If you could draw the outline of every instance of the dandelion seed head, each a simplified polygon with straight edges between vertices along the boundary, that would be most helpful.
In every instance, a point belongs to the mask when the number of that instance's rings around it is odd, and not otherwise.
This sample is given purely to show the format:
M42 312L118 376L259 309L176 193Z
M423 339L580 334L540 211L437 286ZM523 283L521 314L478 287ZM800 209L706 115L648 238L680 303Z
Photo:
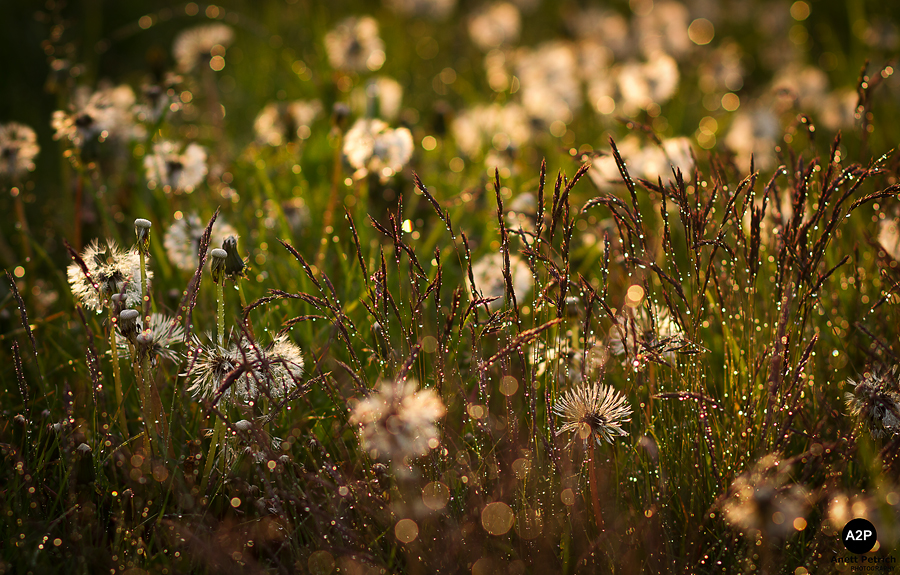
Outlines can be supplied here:
M321 102L317 100L305 101L303 99L290 102L270 102L261 110L254 122L254 129L259 142L277 147L287 142L306 140L311 134L311 126L314 120L322 113L323 109Z
M411 132L405 127L391 129L383 120L362 118L356 121L344 137L343 152L350 166L356 169L354 177L358 179L367 176L370 172L378 174L383 183L400 170L410 161L414 146Z
M734 152L736 156L735 160L739 168L744 171L749 170L751 155L756 169L765 170L773 168L776 161L775 150L781 129L778 118L769 107L749 108L742 107L735 115L725 139L726 146Z
M451 130L458 146L465 155L471 158L480 158L489 150L504 151L516 151L530 140L532 132L528 116L524 108L520 105L512 103L505 105L496 104L475 106L461 112L452 122Z
M371 394L355 406L350 417L350 423L358 426L363 449L372 452L375 457L392 460L398 465L407 459L425 455L438 444L439 433L435 423L447 412L439 395L432 389L419 389L416 381L408 380L399 382L383 381L378 391Z
M144 164L148 186L152 190L161 188L167 193L179 192L190 193L202 182L207 173L207 153L205 148L195 143L190 143L185 147L181 144L170 141L164 140L154 144L152 153L148 154L144 157Z
M600 445L604 439L611 444L615 436L626 436L627 432L622 429L622 424L630 421L632 411L625 396L615 391L612 386L587 382L562 394L553 405L553 412L564 419L563 424L555 434L560 435L566 432L574 432L576 437L582 439L586 447L592 437Z
M37 143L37 138L33 129L26 125L14 122L0 125L0 175L7 175L15 178L35 169L34 159L40 151L40 147Z
M87 87L81 86L75 90L68 112L59 110L53 113L51 124L56 131L54 139L68 141L80 149L87 141L97 138L102 141L113 138L126 140L141 137L144 129L134 123L133 108L136 96L130 86L122 85L116 87L106 87L92 93Z
M385 0L385 5L391 10L397 13L412 17L420 17L435 20L444 20L451 14L456 4L456 0Z
M349 17L338 24L335 29L326 34L325 45L330 64L334 69L349 71L376 71L382 67L385 59L384 44L379 35L378 22L370 16L363 17Z
M801 486L791 483L788 465L780 464L780 455L770 454L759 460L751 470L740 475L733 481L721 505L725 521L734 528L742 531L750 537L755 537L760 534L777 539L784 539L797 531L795 520L805 518L809 503L807 493Z
M889 438L900 434L900 389L897 378L900 365L892 368L878 367L868 372L861 381L857 382L850 378L846 382L854 387L853 392L845 393L845 399L851 416L856 418L867 427L875 439Z
M121 250L113 240L102 242L95 240L81 254L91 278L86 277L79 265L75 263L70 264L67 269L68 280L73 294L78 301L87 308L99 312L106 307L111 296L124 291L126 307L134 307L141 303L141 283L140 260L136 252ZM147 280L153 279L152 270L147 270Z
M654 105L660 105L670 100L676 92L678 87L680 76L677 64L673 58L663 52L659 51L651 54L646 61L640 62L632 61L619 66L617 77L619 90L622 97L622 107L626 114L633 116L641 110L645 110Z
M518 40L521 28L521 16L519 10L514 4L507 2L495 2L481 10L469 18L468 27L469 35L476 46L483 51L489 50L514 43Z
M582 105L582 89L578 73L576 52L570 42L552 41L543 44L534 49L521 49L517 59L516 71L521 84L521 103L529 116L551 126L558 121L566 125L572 121L574 114Z
M220 54L213 54L214 51L218 52L217 47L221 47L221 51L230 46L234 39L234 32L229 26L219 23L210 23L183 30L175 39L172 50L179 70L185 73L192 71L202 60L209 60L211 56Z
M403 96L403 87L395 79L385 76L380 76L372 79L352 91L350 100L352 111L358 116L377 117L390 122L395 121L399 114L401 108Z
M196 397L213 398L229 374L242 365L244 371L223 394L223 399L234 402L254 402L262 396L278 400L287 396L299 387L304 370L304 362L301 349L291 342L286 335L279 335L270 345L263 347L252 343L246 338L233 336L230 344L224 347L213 344L204 347L195 337L195 346L201 350L190 374L193 382L187 391Z
M199 248L206 226L197 214L190 214L174 222L165 232L163 241L169 260L178 268L185 271L195 271L199 261ZM217 218L213 226L208 250L222 245L229 236L237 236L237 232L234 228L221 218Z
M884 219L879 222L879 229L878 242L893 259L900 261L900 227L897 222L900 222L900 218L893 217Z
M504 259L502 253L494 252L483 257L472 265L472 271L475 283L475 289L479 296L485 298L498 297L487 305L492 310L500 309L503 305L506 292L506 283L503 275ZM533 285L533 276L527 263L515 254L510 254L509 258L513 289L520 304L531 290ZM470 291L472 286L468 286Z
M143 327L139 322L139 313L135 310L124 310L119 317L119 330L116 335L116 343L120 356L130 358L130 349L129 340L140 334L144 336L143 348L149 353L151 359L155 365L160 358L175 362L180 359L180 353L174 348L184 340L184 327L175 321L173 317L162 313L153 313L148 327Z
M689 345L682 331L667 308L645 303L636 308L625 306L622 313L618 316L619 323L610 328L608 341L610 352L614 355L623 355L623 365L629 365L636 370L643 368L648 354L669 361L674 360L677 350Z

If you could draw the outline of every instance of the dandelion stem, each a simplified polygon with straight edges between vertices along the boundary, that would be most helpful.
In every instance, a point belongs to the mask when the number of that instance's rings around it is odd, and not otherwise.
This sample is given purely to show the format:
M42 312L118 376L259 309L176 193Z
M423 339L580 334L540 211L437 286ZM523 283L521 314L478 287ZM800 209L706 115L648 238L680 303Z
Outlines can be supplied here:
M12 190L14 197L15 210L19 226L19 231L22 238L22 244L29 267L33 267L33 255L31 247L31 243L29 229L21 196L21 187L14 187Z
M225 312L224 289L224 281L216 282L217 298L217 337L219 347L224 347L225 335Z
M589 466L590 464L589 476L590 490L595 522L598 528L602 531L604 528L604 523L602 517L599 500L596 469L595 448L595 442L592 437L589 442L590 447Z
M140 349L139 354L140 369L144 387L145 404L144 415L147 420L146 424L148 429L148 437L152 437L155 442L160 442L160 434L157 425L157 417L161 410L157 408L156 393L152 381L151 372L149 364L149 351ZM159 453L164 453L164 449Z
M135 345L129 344L130 352L135 379L139 392L142 416L144 420L145 434L147 438L147 443L148 451L152 452L152 442L150 430L150 426L151 418L149 417L147 387L144 375L141 357L137 354L141 353Z
M243 285L243 280L239 278L235 281L237 281L237 285L239 293L239 297L242 309L242 315L244 314L243 310L247 308L247 302ZM246 321L244 322L244 326L251 337L254 337L252 326L248 316Z
M124 411L124 397L121 372L115 336L116 326L118 321L114 313L113 306L108 306L110 322L110 327L109 340L117 402L116 415L123 438L128 438L127 420Z
M148 283L146 269L146 261L145 254L143 249L139 249L141 277L141 305L144 317L144 325L149 326L151 321L149 304L150 298L148 288Z

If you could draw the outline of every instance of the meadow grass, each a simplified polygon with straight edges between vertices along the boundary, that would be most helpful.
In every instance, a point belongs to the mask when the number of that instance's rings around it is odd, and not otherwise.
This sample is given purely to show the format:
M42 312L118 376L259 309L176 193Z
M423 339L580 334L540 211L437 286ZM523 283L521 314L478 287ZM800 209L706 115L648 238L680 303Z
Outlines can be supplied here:
M744 4L732 12L673 2L618 4L599 16L577 3L505 3L495 23L520 28L508 39L499 27L480 37L475 24L488 8L455 2L443 19L400 10L401 3L235 2L216 5L22 3L12 9L30 23L9 33L29 55L13 64L0 121L31 124L41 149L32 166L21 165L28 145L0 131L0 203L10 218L0 229L0 410L0 573L295 573L817 573L851 570L839 531L854 516L872 520L880 538L869 556L896 560L900 539L898 329L897 97L897 23L889 8L855 2ZM402 89L402 104L391 110L393 84L369 82L385 75ZM362 26L338 58L332 52L352 25ZM437 17L441 2L406 2ZM196 62L180 62L177 36L182 38ZM672 62L675 89L658 93Z

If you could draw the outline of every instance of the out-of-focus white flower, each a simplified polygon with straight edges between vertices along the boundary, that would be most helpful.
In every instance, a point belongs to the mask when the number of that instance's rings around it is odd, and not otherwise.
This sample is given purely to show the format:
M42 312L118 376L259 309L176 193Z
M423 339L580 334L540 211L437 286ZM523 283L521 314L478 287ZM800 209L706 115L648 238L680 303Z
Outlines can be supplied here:
M456 5L456 0L384 0L384 4L391 10L406 16L427 18L433 20L443 20L447 18L453 10Z
M350 423L358 426L362 448L374 457L393 461L399 465L411 458L425 455L439 445L439 434L436 423L447 411L439 395L432 389L419 389L415 380L397 382L384 381L377 392L371 394L355 406L350 417Z
M182 82L182 77L168 72L160 82L152 83L147 83L142 86L141 102L137 103L134 108L134 112L138 120L145 122L157 122L165 113L173 101L175 93L174 87Z
M303 99L290 102L270 102L263 108L255 119L254 126L258 141L273 146L279 146L286 142L307 139L311 134L310 126L323 109L321 104L318 100L304 101Z
M492 105L480 105L463 111L452 122L451 129L459 149L470 158L479 158L488 149L503 151L510 149L515 150L527 143L531 136L531 129L525 109L518 104Z
M742 53L739 45L732 41L727 41L712 52L699 66L700 77L699 84L703 91L709 93L717 91L736 91L741 89L744 83L743 79L745 72L742 62Z
M854 387L853 391L845 394L846 403L850 411L850 415L860 420L868 429L874 438L890 438L900 435L900 388L897 377L900 367L889 368L885 367L873 369L865 374L863 379L859 383L850 378L846 382Z
M644 304L634 308L626 305L618 317L618 324L610 327L608 344L611 353L615 355L623 355L623 365L630 366L635 370L640 370L650 362L663 363L670 363L675 357L677 351L690 347L682 330L667 309L654 304L649 308Z
M890 217L880 221L879 228L878 242L893 259L900 261L900 222L897 217L890 218Z
M615 11L596 7L591 7L583 10L573 11L566 19L566 24L576 38L586 41L599 43L610 50L616 59L623 59L633 55L634 47L630 34L628 21L622 15Z
M682 3L666 0L652 4L653 8L648 14L638 17L635 22L633 28L636 33L639 46L644 54L650 56L658 52L662 52L676 58L680 58L688 53L693 46L688 34L688 27L690 18L688 10Z
M485 56L484 61L484 66L487 79L491 89L497 92L503 92L509 88L512 74L511 68L514 58L511 52L499 49L490 50Z
M796 66L788 66L779 73L772 85L772 89L776 94L787 98L794 103L799 111L809 113L817 109L828 93L829 85L827 75L820 68L809 66L800 68Z
M0 175L16 177L35 169L34 159L40 150L34 130L28 126L15 122L0 125Z
M801 486L790 483L790 468L782 462L777 454L770 454L759 460L751 471L741 474L732 482L727 496L721 505L725 521L734 528L743 531L746 536L754 538L760 533L764 536L778 540L787 538L806 526L805 518L809 505L808 495Z
M51 123L56 132L54 139L64 139L81 148L87 140L98 138L101 142L111 138L117 138L127 140L142 135L142 129L135 125L132 110L136 99L133 90L127 85L103 88L92 94L84 85L75 90L69 112L59 111L54 112Z
M677 64L674 59L661 51L657 51L650 55L646 62L630 62L619 67L617 79L619 90L623 99L622 108L626 113L631 115L635 114L640 110L645 110L653 104L660 105L670 100L677 90L680 77Z
M694 161L690 139L685 137L662 139L662 146L646 146L638 160L639 174L642 178L655 182L660 176L664 182L675 180L674 171L679 169L685 179L689 179L694 170Z
M518 39L521 26L521 17L518 8L509 2L497 2L484 8L469 18L468 25L469 34L472 40L480 49L484 51L515 43Z
M207 156L205 148L195 143L190 144L182 150L183 144L165 140L154 144L153 153L146 155L144 161L148 186L152 190L160 187L167 193L178 192L191 193L203 180L207 173L206 160Z
M680 170L685 179L689 179L695 168L690 140L684 137L670 138L662 141L662 146L651 144L641 146L640 140L631 134L616 144L631 178L642 178L655 183L661 178L663 182L674 181L674 170ZM598 187L620 184L624 183L613 154L607 154L594 160L589 175Z
M344 137L343 152L349 164L356 169L354 177L358 179L364 177L370 172L378 174L382 181L386 181L405 166L411 158L414 146L411 132L406 128L391 129L384 121L372 118L364 118L356 121Z
M498 298L491 301L487 306L492 310L500 309L504 304L506 293L506 283L503 274L504 261L502 253L494 252L483 257L472 265L472 272L478 297L487 298ZM531 291L533 284L533 275L526 262L514 254L510 254L510 273L512 280L512 286L517 299L517 303L521 304L525 296Z
M403 95L403 88L395 79L385 76L381 76L369 80L366 84L355 89L351 95L351 107L358 116L377 117L390 122L394 121L400 112Z
M752 155L756 169L765 170L773 168L776 160L775 149L781 130L779 120L773 111L768 108L758 108L754 109L742 109L735 116L725 139L725 145L735 153L735 160L739 168L745 171L749 170Z
M858 120L857 115L858 94L853 88L846 88L829 93L824 99L819 102L818 113L819 122L827 129L831 131L836 131L853 127Z
M559 41L553 41L541 45L534 50L522 49L517 57L517 71L521 84L521 93L522 103L527 113L549 125L557 121L567 124L572 121L574 113L582 106L581 86L578 75L576 54L571 44Z
M336 69L347 71L378 71L385 62L384 44L379 35L378 22L370 16L363 17L349 17L338 24L335 29L327 33L325 39L325 46L331 66Z
M209 63L212 57L223 57L226 49L234 41L234 31L229 26L219 23L212 23L198 26L182 31L176 38L173 44L173 54L179 70L185 73L192 71L201 61Z
M199 248L206 226L197 214L189 214L172 223L164 234L164 245L170 262L179 269L186 271L195 271L199 261ZM219 216L214 224L211 235L209 249L221 247L225 239L230 236L237 236L237 231Z

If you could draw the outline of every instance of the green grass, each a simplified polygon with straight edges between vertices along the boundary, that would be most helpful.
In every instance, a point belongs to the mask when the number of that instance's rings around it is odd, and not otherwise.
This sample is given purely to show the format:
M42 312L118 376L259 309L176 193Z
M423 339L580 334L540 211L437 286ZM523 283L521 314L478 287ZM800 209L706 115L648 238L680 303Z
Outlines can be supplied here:
M851 413L844 396L868 372L897 364L897 263L879 241L879 220L897 217L897 85L890 48L866 43L863 21L897 23L891 8L860 2L813 4L808 20L793 20L789 3L745 5L749 16L689 13L715 22L715 40L679 58L679 90L655 112L624 118L596 113L587 100L559 138L539 123L500 176L464 153L448 123L476 104L520 102L519 91L493 92L484 73L484 56L467 37L468 2L442 22L411 18L361 3L299 2L110 6L95 1L68 6L17 5L5 29L26 55L9 63L11 85L0 98L0 122L19 121L35 128L41 149L36 170L11 178L1 173L0 263L9 273L0 283L0 573L440 572L813 573L834 571L833 558L849 557L840 540L841 501L857 502L849 516L867 516L878 528L881 557L898 557L898 473L895 435L876 439ZM168 443L146 444L140 370L120 356L127 435L120 432L106 312L97 315L73 298L64 269L72 263L63 239L79 254L92 238L110 238L132 248L134 218L150 219L151 307L177 317L198 339L178 344L181 361L145 362L168 425ZM292 395L241 402L190 394L197 348L218 333L216 286L206 265L196 277L171 262L162 241L166 228L193 213L233 224L250 268L240 285L224 280L225 332L246 330L244 355L231 366L267 370L255 353L284 332L303 352L305 370ZM181 30L218 17L236 30L221 72L184 73L173 93L182 104L134 141L87 142L80 150L53 139L50 115L72 102L77 85L95 90L102 79L139 89L149 75L172 69L171 42ZM397 122L412 132L415 153L397 176L356 178L340 151L344 135L363 110L342 119L331 111L377 74L395 78L405 90ZM447 410L425 455L384 457L363 447L351 413L383 383L405 379L434 391ZM569 434L555 435L564 421L551 409L564 390L601 381L625 396L633 412L621 438L589 450ZM845 125L838 140L821 113L773 93L772 83L787 67L771 53L781 40L799 63L822 69L832 89L859 89L865 118ZM377 18L387 60L377 73L339 72L330 67L323 38L346 15L367 13ZM192 193L172 194L148 186L143 159L160 139L199 142L208 150L209 173ZM268 101L316 98L324 107L306 139L277 147L254 143L253 120ZM750 109L777 110L774 164L751 174L723 143L736 115ZM659 139L688 136L698 164L694 173L642 180L639 158L612 151L633 135L650 151ZM737 112L706 105L729 90L702 92L700 78L716 47L739 44L745 67ZM471 294L472 265L492 253L521 257L534 286L511 294L513 270L494 269L504 290L494 305ZM578 6L546 3L523 15L519 47L573 37L565 21ZM633 327L652 305L654 317L625 357L612 355L609 343ZM590 176L612 157L633 173L614 184L596 184ZM755 486L746 524L731 515L745 479ZM519 217L531 231L509 225L511 204L528 193L535 207ZM63 56L78 73L51 74L50 63ZM208 459L217 417L227 438ZM769 28L748 24L770 13L784 16ZM220 127L210 108L216 101L226 110ZM241 375L229 368L215 387ZM666 333L665 314L681 329ZM769 454L781 464L761 469Z

